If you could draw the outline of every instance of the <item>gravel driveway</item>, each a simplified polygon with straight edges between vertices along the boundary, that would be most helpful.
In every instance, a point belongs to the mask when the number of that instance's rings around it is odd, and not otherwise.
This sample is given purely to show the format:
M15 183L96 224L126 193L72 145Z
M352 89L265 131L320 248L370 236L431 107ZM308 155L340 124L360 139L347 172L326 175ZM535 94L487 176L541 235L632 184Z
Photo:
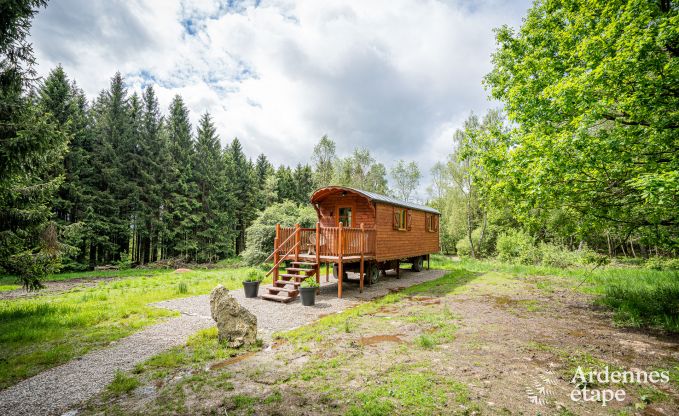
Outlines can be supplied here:
M184 344L189 336L199 330L211 327L214 323L210 316L209 295L191 297L171 300L152 304L159 307L178 311L182 314L118 341L108 348L91 352L68 363L46 371L0 392L0 415L58 415L86 400L105 388L112 380L117 370L131 370L135 365L171 347ZM314 307L303 307L299 299L287 304L265 301L259 298L245 299L241 290L230 292L241 304L257 316L259 336L268 342L274 332L293 328L315 321L319 316L339 312L360 302L384 295L392 291L443 276L444 271L434 270L414 274L404 269L399 280L392 273L373 287L368 287L360 294L356 283L343 284L344 299L337 299L337 285L332 278L330 283L324 282Z

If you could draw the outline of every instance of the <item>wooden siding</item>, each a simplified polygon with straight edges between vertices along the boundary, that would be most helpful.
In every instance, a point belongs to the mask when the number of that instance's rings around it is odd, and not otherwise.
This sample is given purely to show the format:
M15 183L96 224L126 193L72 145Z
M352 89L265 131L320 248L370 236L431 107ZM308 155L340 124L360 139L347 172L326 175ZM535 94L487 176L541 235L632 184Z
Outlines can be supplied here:
M352 207L352 227L360 227L360 223L364 223L365 227L371 228L375 225L374 216L374 210L372 204L365 198L359 195L353 194L348 194L342 197L339 193L328 196L319 203L320 209L320 216L319 220L322 227L333 227L337 226L338 207Z
M393 214L394 206L381 203L377 203L377 209L376 228L377 232L376 239L376 257L378 261L390 260L434 253L440 251L439 236L439 232L428 232L425 228L425 211L409 210L412 215L412 223L409 231L395 230L393 227Z

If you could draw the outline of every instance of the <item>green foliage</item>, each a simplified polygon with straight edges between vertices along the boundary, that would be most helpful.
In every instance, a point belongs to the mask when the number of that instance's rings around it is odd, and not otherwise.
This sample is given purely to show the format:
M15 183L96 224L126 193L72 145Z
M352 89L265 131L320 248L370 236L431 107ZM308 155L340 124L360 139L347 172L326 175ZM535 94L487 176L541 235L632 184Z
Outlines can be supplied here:
M187 294L188 292L188 285L186 282L182 281L177 284L177 293L182 294Z
M600 302L616 309L616 320L625 326L640 327L654 326L664 328L673 332L679 332L679 275L675 274L674 279L657 282L642 281L631 284L615 284L606 288L605 294Z
M400 200L409 201L413 193L417 189L421 177L421 173L416 162L407 163L403 160L399 160L391 170L391 175L394 181L394 193Z
M275 204L262 211L247 231L247 248L243 254L243 259L246 264L251 265L260 264L273 250L273 244L275 236L275 225L278 223L286 227L291 227L299 223L301 227L314 227L317 220L317 216L315 211L309 204L301 205L297 205L291 201L286 201L281 203Z
M675 270L673 271L679 270L679 259L675 258L665 258L656 256L654 257L650 257L645 261L644 266L649 269L654 270L669 270L667 271Z
M107 386L107 392L112 395L117 395L126 394L139 387L140 383L138 379L133 376L129 376L122 371L118 370L115 374L113 381Z
M264 278L264 274L262 271L256 270L249 270L246 276L243 280L245 282L261 282Z
M498 49L493 56L494 68L485 80L494 99L501 100L514 127L510 134L495 134L479 137L478 170L488 196L496 204L511 207L518 220L528 229L540 228L554 209L563 210L580 236L611 229L626 237L635 232L647 245L659 245L668 252L676 254L679 228L679 160L676 156L679 121L679 96L675 93L679 75L679 56L676 45L679 38L679 10L672 1L622 1L590 2L575 0L568 2L538 1L531 7L518 32L506 26L497 30Z
M316 288L320 287L320 285L314 278L310 277L303 280L300 286L300 287L307 288Z
M26 289L40 289L40 278L59 267L61 248L57 242L54 225L50 223L50 202L56 193L63 179L60 168L69 138L68 132L61 129L55 117L33 101L33 97L28 94L36 76L32 51L28 38L32 19L39 9L46 6L46 2L39 0L4 2L0 6L0 34L0 118L0 270L18 275Z
M336 151L336 143L325 134L314 147L311 159L314 165L314 184L316 188L319 188L331 185L333 177L335 164L337 160Z
M539 252L532 237L526 233L520 230L509 230L503 233L498 236L496 249L499 260L509 262L516 262L522 264L535 264L540 260Z
M472 233L472 239L476 252L478 256L488 256L492 254L493 250L493 237L489 229L484 230L481 228L476 228ZM465 236L456 243L456 251L459 256L470 257L471 253L469 239ZM483 242L480 241L483 233Z
M350 156L339 160L336 165L333 180L334 184L360 189L381 194L387 194L388 190L386 174L386 169L383 164L377 163L367 148L356 148Z

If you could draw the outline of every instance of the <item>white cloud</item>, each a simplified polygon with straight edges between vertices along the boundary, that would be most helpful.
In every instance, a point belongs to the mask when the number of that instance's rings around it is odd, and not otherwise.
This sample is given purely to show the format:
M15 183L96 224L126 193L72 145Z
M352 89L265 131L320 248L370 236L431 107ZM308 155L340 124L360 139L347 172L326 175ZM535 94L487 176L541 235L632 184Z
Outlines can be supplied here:
M212 114L224 144L237 135L252 158L262 151L276 163L294 164L308 161L313 146L324 133L338 142L338 151L347 153L357 146L366 146L389 167L397 159L416 160L426 174L431 165L449 152L452 133L472 110L480 114L490 106L480 80L490 69L490 54L494 48L493 28L505 24L517 26L530 1L490 2L395 0L361 1L247 1L243 2L187 1L123 1L53 0L34 22L32 36L41 74L45 74L59 62L91 98L108 86L110 77L119 70L134 91L149 83L154 84L162 105L166 108L175 94L181 94L192 112L194 123L205 110Z

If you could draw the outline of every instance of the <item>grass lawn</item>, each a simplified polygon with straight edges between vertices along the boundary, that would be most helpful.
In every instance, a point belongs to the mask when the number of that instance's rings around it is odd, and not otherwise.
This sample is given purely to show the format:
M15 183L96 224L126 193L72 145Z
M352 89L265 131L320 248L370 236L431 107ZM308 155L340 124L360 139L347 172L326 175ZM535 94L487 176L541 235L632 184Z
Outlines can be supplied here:
M129 335L163 318L175 315L172 311L151 307L146 304L169 299L209 293L219 283L231 289L239 288L241 279L251 269L243 268L224 268L177 273L167 270L131 270L70 273L52 276L47 280L64 280L91 277L114 277L118 279L105 281L89 287L77 286L65 292L39 294L33 297L0 301L0 390L51 367L64 363L93 349L106 346L113 341ZM3 277L3 285L12 278Z

